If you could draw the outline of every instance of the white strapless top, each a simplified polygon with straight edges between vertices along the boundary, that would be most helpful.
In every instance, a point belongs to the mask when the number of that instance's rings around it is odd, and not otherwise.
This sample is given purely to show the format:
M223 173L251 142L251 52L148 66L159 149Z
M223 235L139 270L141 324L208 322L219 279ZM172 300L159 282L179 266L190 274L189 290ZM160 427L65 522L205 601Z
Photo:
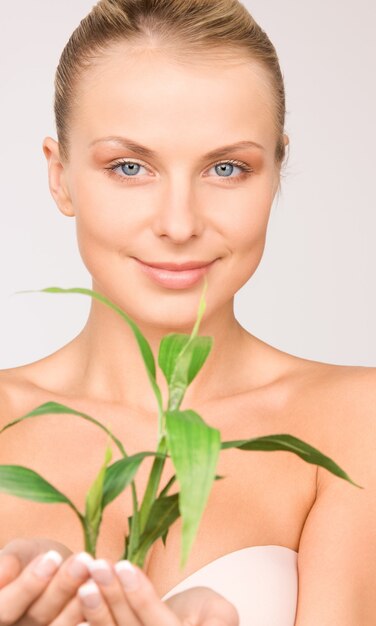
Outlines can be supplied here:
M239 626L294 626L296 613L298 589L297 552L289 548L276 545L247 547L222 556L202 567L179 583L163 596L164 600L177 593L196 586L206 586L221 594L233 604L238 611L240 619Z

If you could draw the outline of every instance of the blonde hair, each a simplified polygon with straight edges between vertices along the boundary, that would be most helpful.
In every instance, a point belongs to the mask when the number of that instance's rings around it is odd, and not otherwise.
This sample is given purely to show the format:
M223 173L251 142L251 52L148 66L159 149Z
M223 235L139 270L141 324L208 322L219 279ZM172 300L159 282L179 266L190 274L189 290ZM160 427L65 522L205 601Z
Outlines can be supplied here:
M275 162L280 165L285 156L285 146L283 137L285 120L285 92L283 79L276 51L268 37L242 4L237 0L100 0L80 23L71 36L61 55L55 78L55 99L54 106L57 132L61 158L68 161L69 149L69 120L73 112L79 81L84 71L95 65L95 61L108 53L112 45L125 40L128 44L146 47L156 42L158 48L164 47L183 62L186 57L204 60L211 53L218 61L225 56L241 57L255 62L264 69L271 88L271 101L277 140L275 154Z

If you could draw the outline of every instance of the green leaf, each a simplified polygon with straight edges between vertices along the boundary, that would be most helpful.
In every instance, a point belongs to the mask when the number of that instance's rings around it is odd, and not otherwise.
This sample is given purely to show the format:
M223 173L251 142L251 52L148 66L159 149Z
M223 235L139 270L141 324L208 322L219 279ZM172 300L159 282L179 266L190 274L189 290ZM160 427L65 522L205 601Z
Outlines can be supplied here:
M318 450L300 439L288 434L276 434L272 435L244 440L238 440L222 442L221 449L236 448L243 450L270 451L282 450L291 452L301 457L304 461L324 467L333 474L341 478L362 489L365 488L352 481L345 471L340 468L332 459L324 455Z
M48 503L63 503L67 504L76 511L76 508L70 500L63 494L36 472L23 466L13 465L0 465L0 491L21 498L37 502Z
M169 334L163 337L160 343L158 357L158 363L169 385L176 365L177 358L184 347L188 342L190 338L190 335L184 334L176 334Z
M156 382L156 370L154 357L150 345L134 321L118 306L103 295L90 289L82 288L73 288L65 289L57 287L51 287L40 290L32 290L16 292L21 293L76 293L89 296L98 300L116 312L124 319L131 329L138 344L147 372L148 376L157 399L159 407L162 413L162 397L161 392Z
M137 548L137 555L139 555L143 558L149 549L159 537L167 536L168 531L171 525L180 517L179 506L179 494L175 494L165 497L160 497L154 501L153 505L150 511L146 526L140 538L140 542Z
M204 276L204 284L201 295L199 305L197 318L192 332L191 337L193 338L197 335L201 321L205 311L206 307L206 302L205 298L208 286L208 281L206 276Z
M207 425L199 415L190 409L185 411L170 411L166 413L166 432L169 449L180 487L179 500L179 507L182 518L182 545L181 568L185 565L190 551L215 478L215 470L217 465L220 449L220 431Z
M98 516L98 509L101 513L102 506L104 483L107 467L112 457L112 451L110 447L107 447L105 453L105 459L96 478L95 479L88 492L86 498L86 517L90 522Z
M161 497L166 496L169 490L176 480L176 475L173 475L169 480L165 486L161 491L159 495L159 497Z
M212 337L204 337L202 336L191 339L190 335L178 334L170 334L163 337L160 345L158 359L159 366L162 370L169 385L183 385L185 388L190 385L204 364L209 354L212 347L213 341Z
M168 411L177 410L180 406L187 388L202 367L210 352L213 341L213 337L197 337L200 323L206 307L205 299L205 295L207 288L207 280L204 276L204 287L201 295L197 317L194 327L190 336L181 334L172 334L168 335L162 339L159 349L158 362L165 376L169 386L169 392Z
M103 492L105 475L107 467L112 457L112 453L111 449L108 445L105 452L105 459L96 478L89 490L86 496L85 521L90 537L91 544L94 550L102 518L103 507L102 503L103 499Z
M70 414L78 416L94 424L108 434L120 451L122 455L127 456L123 446L119 439L113 435L109 429L105 427L102 423L88 415L70 408L64 405L51 401L39 406L25 415L12 421L4 426L0 431L1 434L8 429L22 422L27 419L45 415L58 414Z
M141 452L134 455L117 461L108 467L107 467L105 475L103 493L103 499L102 503L103 509L119 495L127 486L131 482L145 456L155 456L155 453L151 452Z
M213 341L212 337L198 337L190 337L177 356L173 355L175 362L174 368L172 372L170 371L172 360L170 356L169 375L169 395L168 410L178 410L184 397L186 390L190 383L200 370L206 359L211 349ZM167 341L164 350L168 347Z

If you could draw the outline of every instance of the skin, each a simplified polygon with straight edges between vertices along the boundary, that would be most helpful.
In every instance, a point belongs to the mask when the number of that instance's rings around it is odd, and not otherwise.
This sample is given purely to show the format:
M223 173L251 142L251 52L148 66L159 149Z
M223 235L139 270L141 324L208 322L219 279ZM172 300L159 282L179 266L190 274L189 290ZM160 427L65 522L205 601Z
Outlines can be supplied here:
M71 555L64 545L41 538L32 540L16 540L8 544L3 551L0 561L0 625L34 626L38 624L50 624L54 626L76 626L85 620L94 626L141 626L179 626L192 623L204 626L238 626L238 615L234 606L219 594L206 587L196 587L170 597L166 602L161 602L152 584L143 571L135 567L135 577L131 587L126 587L113 564L107 560L91 560L92 567L83 567L73 576L72 565L76 560L76 555ZM63 563L49 568L48 574L42 574L36 569L49 548L62 554ZM92 589L90 594L81 594L91 574Z
M195 407L229 439L272 432L290 432L329 454L360 484L368 484L363 462L374 453L366 447L370 426L366 419L357 423L357 440L352 425L356 399L374 384L374 374L347 372L294 357L265 344L239 325L233 311L235 293L252 277L262 259L270 211L279 185L280 167L274 160L276 141L271 92L264 73L256 64L243 61L180 64L162 51L127 49L124 44L110 49L81 80L70 128L68 161L62 161L57 142L48 136L42 145L48 162L50 190L61 213L75 218L80 254L93 279L92 287L119 305L137 322L156 355L161 337L170 332L190 332L195 321L202 283L181 291L158 286L142 273L132 257L152 262L219 259L208 271L207 309L199 332L214 337L214 348L204 368L186 393L185 406ZM299 548L299 585L302 590L297 624L307 626L320 623L364 624L356 618L346 622L350 606L340 610L336 598L344 599L343 586L362 570L366 551L351 540L346 523L353 513L365 529L373 528L367 492L353 494L348 486L291 456L261 457L223 461L218 473L235 478L218 486L205 516L188 574L219 555L210 546L221 545L224 554L247 545L279 544ZM7 374L7 386L0 384L0 394L10 415L21 415L51 394L51 399L74 400L76 406L95 416L94 408L111 411L113 430L139 450L155 444L155 402L132 334L116 314L93 300L86 327L72 342L47 358ZM22 626L37 622L65 626L86 620L93 624L123 624L121 614L128 610L127 626L181 626L187 618L201 626L236 625L233 606L210 590L197 589L163 603L159 596L178 581L173 564L178 548L178 531L171 532L165 552L157 545L136 594L130 597L114 577L113 595L99 584L103 602L95 615L86 608L76 591L94 571L73 582L67 571L80 538L60 509L48 528L67 529L60 551L69 550L55 575L37 588L30 588L30 558L51 547L49 540L14 546L0 559L0 607L18 606L13 599L29 590L29 604L17 618ZM147 158L114 142L97 142L102 137L125 136L155 151L157 156ZM237 496L237 515L223 520L227 535L222 537L216 520L232 490ZM121 158L144 164L139 173L127 181L124 171L109 174L108 168ZM251 174L235 177L241 172L235 167L226 181L214 166L235 158L253 170ZM220 158L204 157L211 150L247 139L263 147L228 151ZM269 532L261 504L263 492L270 494L270 519L288 520ZM41 467L55 468L43 455L51 442L44 424L39 433ZM324 562L334 554L349 555L332 570ZM8 439L8 449L17 456L22 453L18 438ZM107 610L122 602L119 617L110 621ZM72 433L67 420L67 439L60 439L61 448L68 450ZM254 506L251 527L248 509L240 507L249 497ZM21 403L31 385L33 389L27 408ZM108 540L105 553L118 554L115 545ZM118 518L115 507L111 511L114 536ZM342 545L330 532L342 528ZM371 607L373 595L364 584L368 596L363 605ZM88 477L97 465L87 456ZM302 530L311 507L313 511L303 537ZM60 594L60 607L51 606L56 593ZM165 398L167 389L163 379L157 378ZM99 449L103 442L92 438L92 448ZM77 429L77 456L83 448ZM12 384L15 390L12 407L8 401ZM71 499L82 497L79 484ZM148 608L149 616L140 614L142 604ZM331 596L319 603L327 588ZM321 546L321 559L312 557ZM364 405L375 405L370 396ZM0 623L8 623L0 611ZM219 539L213 542L213 527ZM346 397L346 408L338 399Z
M93 287L114 301L135 320L156 352L163 335L171 331L190 332L196 316L202 283L181 291L157 286L141 273L132 257L151 262L220 259L208 272L207 308L200 332L214 336L214 349L202 375L194 381L186 396L189 402L231 394L243 382L232 378L232 363L227 356L232 352L248 360L250 351L258 349L260 342L238 324L233 311L234 295L251 277L261 261L270 211L279 181L279 169L274 162L275 136L270 109L270 93L258 68L243 63L204 67L198 65L180 66L161 53L124 55L124 47L118 47L87 75L80 88L79 99L71 125L71 148L68 164L62 165L57 142L46 137L43 148L48 161L51 192L61 212L76 219L77 235L81 256L93 279ZM81 391L91 397L115 400L154 413L155 401L152 391L145 386L145 373L131 331L124 327L123 321L106 308L94 301L87 324L75 344L75 358L80 361L71 377ZM213 159L203 159L203 154L221 146L249 139L265 147L228 152L225 158L241 160L254 170L252 174L232 182L215 172ZM141 160L140 156L111 142L102 142L90 147L92 142L106 136L127 136L159 153L156 159L141 159L147 164L130 181L120 169L110 177L106 169L118 158ZM246 385L261 383L257 363L247 374ZM158 382L165 394L166 386L162 377ZM98 347L105 344L109 347L105 354ZM234 167L232 179L242 172Z
M186 393L186 405L194 406L264 385L272 368L281 371L277 352L243 329L234 316L234 294L252 277L262 258L270 212L280 179L280 166L273 161L276 142L270 88L261 69L254 63L239 58L228 63L187 64L183 66L162 51L129 51L124 44L112 48L80 81L77 103L70 124L69 161L61 160L58 142L47 136L42 145L48 164L50 190L61 213L76 220L78 245L83 260L92 277L92 288L106 295L134 319L148 339L156 355L161 338L169 332L192 332L203 283L179 290L159 286L141 272L133 256L148 262L218 261L208 271L207 309L199 333L214 337L214 346L208 363ZM74 341L54 355L55 368L43 363L38 372L48 389L63 389L94 401L115 402L139 410L154 429L155 425L155 399L150 389L134 338L122 320L107 308L93 300L87 324ZM76 624L78 617L98 626L111 624L179 626L187 616L206 625L208 605L218 620L207 621L208 626L237 624L232 605L210 590L196 591L162 603L144 574L139 594L127 595L114 574L112 595L101 584L102 604L95 615L75 593L90 573L73 584L67 573L71 551L57 573L31 593L29 607L17 623L28 625L28 619L51 622L51 585L66 589L54 626ZM6 553L0 560L3 567L0 600L6 603L18 593L24 596L33 556L51 547L48 542L41 547L30 541L26 558L24 545L9 550L16 562ZM155 151L157 156L146 158L114 141L97 141L108 136L124 136ZM228 150L219 159L204 155L222 146L248 140L263 146ZM108 169L120 157L143 166L132 178L119 165L115 173ZM253 171L242 174L238 166L229 167L230 177L225 177L214 167L231 159L239 160ZM110 621L107 607L117 603L122 602L115 620ZM163 378L157 378L165 398L167 391ZM142 592L148 600L141 606ZM8 557L8 570L3 564Z

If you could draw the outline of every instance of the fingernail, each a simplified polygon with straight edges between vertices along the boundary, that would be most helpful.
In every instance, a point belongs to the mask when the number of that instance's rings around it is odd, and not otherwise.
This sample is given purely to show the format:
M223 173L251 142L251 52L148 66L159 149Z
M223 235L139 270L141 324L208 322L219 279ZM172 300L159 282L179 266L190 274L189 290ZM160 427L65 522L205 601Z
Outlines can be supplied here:
M33 570L36 575L41 578L48 578L57 571L63 560L63 557L57 551L51 550L46 553L38 560L34 566Z
M78 592L81 599L85 607L92 609L98 608L101 602L101 598L99 590L95 582L91 581L84 585L79 588Z
M90 571L89 567L94 560L91 555L85 552L83 552L76 555L75 556L70 563L68 567L68 572L71 577L77 580L84 578Z
M96 559L98 560L93 560L89 567L92 577L97 583L105 585L109 584L113 581L114 577L112 570L106 560L102 559Z
M127 560L123 560L115 563L115 569L122 584L123 588L127 591L132 591L138 588L140 583L138 574L136 568Z

